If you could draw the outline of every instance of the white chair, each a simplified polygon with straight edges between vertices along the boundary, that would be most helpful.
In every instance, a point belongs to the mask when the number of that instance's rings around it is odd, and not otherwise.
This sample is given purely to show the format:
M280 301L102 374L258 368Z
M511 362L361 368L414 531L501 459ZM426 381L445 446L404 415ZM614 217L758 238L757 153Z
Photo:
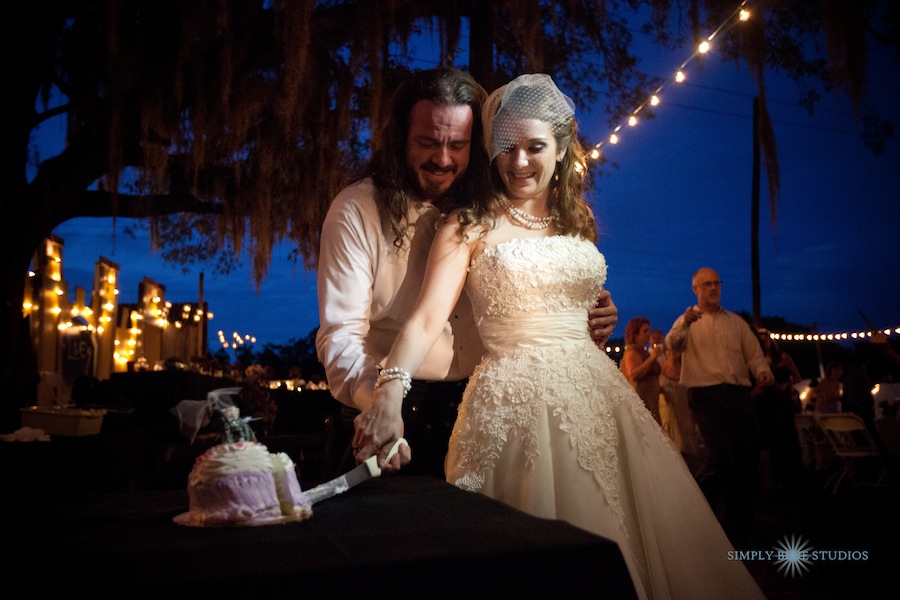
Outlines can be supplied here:
M824 441L823 436L816 423L815 418L812 413L799 413L794 416L796 430L801 451L802 463L804 467L820 468L818 457L822 454L817 451L817 446Z
M837 471L826 483L826 489L833 484L833 493L837 492L838 488L845 479L850 481L856 486L870 485L876 488L881 485L887 472L886 465L880 452L861 417L852 413L822 413L816 415L816 422L830 444L840 465Z

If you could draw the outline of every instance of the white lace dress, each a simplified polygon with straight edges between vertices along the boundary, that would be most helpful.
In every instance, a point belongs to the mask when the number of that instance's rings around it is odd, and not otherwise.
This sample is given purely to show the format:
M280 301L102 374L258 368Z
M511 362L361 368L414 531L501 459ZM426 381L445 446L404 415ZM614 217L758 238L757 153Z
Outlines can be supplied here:
M539 517L561 519L619 543L640 598L764 598L744 564L729 557L732 547L680 455L613 362L588 336L587 312L606 280L606 261L591 242L570 237L555 236L512 240L488 249L472 262L466 285L487 353L469 381L450 442L446 466L447 480L466 490L477 491Z

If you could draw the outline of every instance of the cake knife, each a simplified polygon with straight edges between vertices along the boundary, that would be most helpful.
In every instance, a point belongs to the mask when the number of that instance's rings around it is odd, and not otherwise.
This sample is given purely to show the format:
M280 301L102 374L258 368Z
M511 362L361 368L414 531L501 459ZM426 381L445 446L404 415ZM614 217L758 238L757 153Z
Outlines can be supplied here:
M364 481L381 475L381 470L377 462L377 454L370 457L343 475L310 489L307 493L312 505L342 493ZM395 443L386 457L389 461L398 450L401 443L407 444L406 440L401 437Z

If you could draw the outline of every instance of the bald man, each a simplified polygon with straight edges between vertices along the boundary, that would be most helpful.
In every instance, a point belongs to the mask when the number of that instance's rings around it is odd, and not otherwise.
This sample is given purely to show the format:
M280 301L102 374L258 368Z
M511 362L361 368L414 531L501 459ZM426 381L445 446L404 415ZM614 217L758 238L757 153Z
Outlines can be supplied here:
M753 384L768 385L773 382L773 374L755 333L743 318L720 305L722 282L716 270L704 266L692 276L692 289L698 302L677 318L666 337L666 345L674 351L682 353L681 384L688 388L689 405L697 423L705 446L705 460L696 477L711 506L719 516L722 526L735 546L746 545L752 532L760 481L759 462L760 445L758 417L750 393Z

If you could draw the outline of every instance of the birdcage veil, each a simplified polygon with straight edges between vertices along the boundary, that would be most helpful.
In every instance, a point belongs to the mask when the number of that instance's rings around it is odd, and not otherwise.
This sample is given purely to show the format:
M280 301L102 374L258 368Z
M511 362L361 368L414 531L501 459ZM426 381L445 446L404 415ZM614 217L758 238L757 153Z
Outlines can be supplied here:
M484 105L482 114L486 148L492 160L499 154L519 141L519 121L523 119L536 119L549 123L555 136L567 126L569 119L574 116L574 102L559 90L549 75L543 74L524 74L494 91L488 98Z

